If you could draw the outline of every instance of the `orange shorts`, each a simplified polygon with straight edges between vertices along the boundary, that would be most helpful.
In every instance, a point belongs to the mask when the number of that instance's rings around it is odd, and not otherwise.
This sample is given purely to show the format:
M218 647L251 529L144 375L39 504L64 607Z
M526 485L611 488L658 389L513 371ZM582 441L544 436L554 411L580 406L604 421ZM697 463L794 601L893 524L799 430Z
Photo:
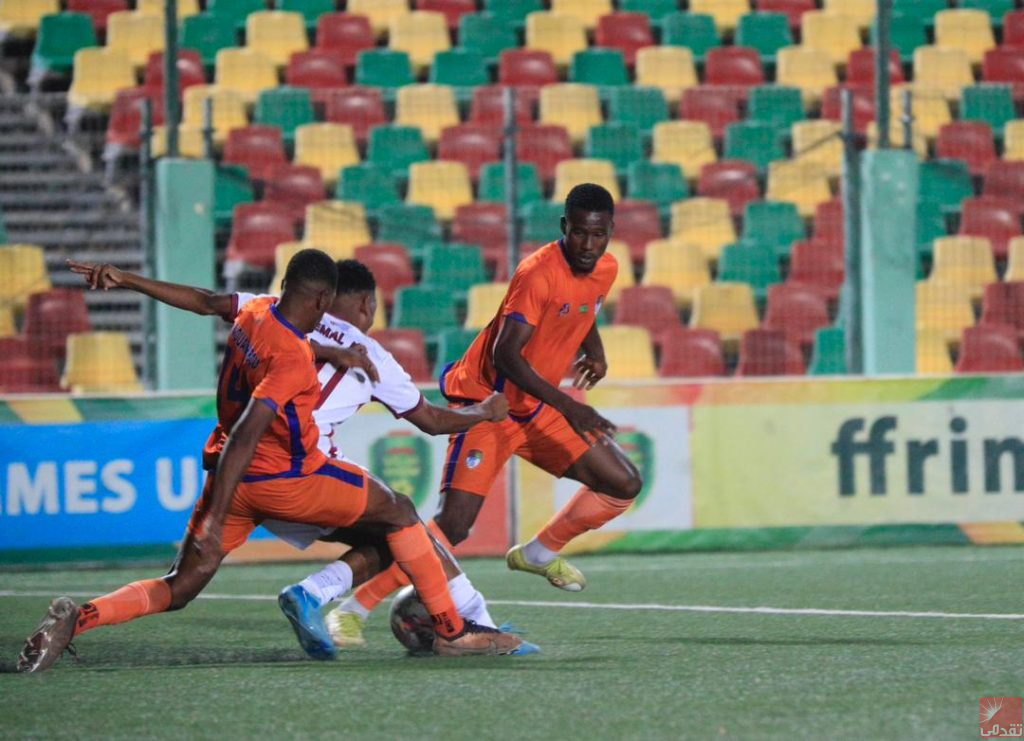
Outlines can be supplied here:
M368 479L363 469L349 462L332 461L325 464L312 474L300 477L284 477L239 483L224 524L222 542L223 552L228 553L242 545L256 527L266 519L274 519L328 528L349 527L359 520L366 508ZM188 527L189 533L194 533L202 521L214 479L212 472L208 477L202 497L196 503Z
M572 428L561 413L547 405L542 405L537 413L527 420L508 418L501 422L486 422L478 424L468 431L450 437L441 491L457 490L485 496L509 459L514 454L519 456L556 477L560 477L591 447Z

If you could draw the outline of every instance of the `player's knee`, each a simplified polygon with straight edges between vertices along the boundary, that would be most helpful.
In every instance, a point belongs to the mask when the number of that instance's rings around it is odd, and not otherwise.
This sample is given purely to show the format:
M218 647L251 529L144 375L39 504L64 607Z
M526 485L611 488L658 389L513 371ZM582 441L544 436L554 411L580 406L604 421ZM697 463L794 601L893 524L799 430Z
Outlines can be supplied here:
M395 494L393 500L392 511L393 515L391 524L397 528L403 528L413 526L419 522L418 514L411 499L403 495Z
M643 487L643 480L639 472L633 464L629 463L628 467L614 482L613 486L610 487L611 491L607 492L609 495L619 499L630 500L635 499L640 493Z
M199 594L201 588L188 579L172 578L167 579L168 585L171 591L171 599L167 609L169 611L175 611L183 609Z

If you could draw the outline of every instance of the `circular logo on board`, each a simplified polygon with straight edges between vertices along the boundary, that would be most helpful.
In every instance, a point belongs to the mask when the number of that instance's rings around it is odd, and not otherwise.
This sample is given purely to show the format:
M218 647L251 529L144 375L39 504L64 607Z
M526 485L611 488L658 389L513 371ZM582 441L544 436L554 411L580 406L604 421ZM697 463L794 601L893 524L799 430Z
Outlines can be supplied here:
M478 467L483 460L484 456L483 452L479 450L470 450L466 459L466 466L470 469L474 469Z

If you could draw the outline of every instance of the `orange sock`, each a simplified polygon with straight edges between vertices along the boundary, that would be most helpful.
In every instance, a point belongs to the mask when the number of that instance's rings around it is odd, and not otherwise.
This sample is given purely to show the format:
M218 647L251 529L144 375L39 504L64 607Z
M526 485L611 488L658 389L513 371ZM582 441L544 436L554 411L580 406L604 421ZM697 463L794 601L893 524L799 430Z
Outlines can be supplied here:
M389 568L384 570L357 588L354 593L354 597L366 610L371 611L392 593L402 587L410 584L409 578L396 561ZM452 546L435 521L431 520L426 526L440 543L451 552Z
M448 589L446 575L425 527L418 522L417 524L387 535L387 540L395 560L409 577L423 603L432 617L437 633L443 636L452 636L461 632L464 625Z
M76 635L100 626L121 623L147 615L166 611L171 604L171 589L164 579L149 579L134 582L106 595L102 596L82 605L75 630Z
M544 547L556 552L561 550L572 539L585 532L597 529L626 510L632 504L632 500L620 499L596 492L584 486L574 496L545 526L535 537Z

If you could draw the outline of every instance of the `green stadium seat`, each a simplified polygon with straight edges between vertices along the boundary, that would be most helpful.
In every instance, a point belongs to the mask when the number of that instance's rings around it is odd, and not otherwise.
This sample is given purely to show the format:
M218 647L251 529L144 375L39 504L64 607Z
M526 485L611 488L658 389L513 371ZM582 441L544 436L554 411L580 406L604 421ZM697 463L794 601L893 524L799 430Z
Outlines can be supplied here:
M949 6L948 0L893 0L893 14L902 14L912 16L930 25L934 24L934 16L939 12L948 8Z
M519 43L512 26L500 17L491 13L472 13L463 15L460 19L458 39L460 48L480 52L491 64L496 63L498 57L503 50L516 47Z
M621 175L633 163L644 159L644 147L642 135L634 125L620 122L613 122L592 127L587 134L585 145L585 156L589 158L611 160Z
M490 80L485 57L479 50L457 48L436 53L429 75L429 82L457 87L456 96L463 101L470 101L474 87L490 84Z
M246 167L239 165L218 165L215 170L213 215L216 225L220 228L227 228L231 224L235 207L240 204L255 202L255 196L254 189Z
M569 71L569 80L573 82L584 83L600 86L620 86L629 84L629 77L622 52L617 49L597 48L590 48L575 54L571 63Z
M389 169L396 178L407 178L407 170L412 163L431 159L421 130L417 127L394 125L377 126L371 130L367 150L367 162Z
M672 203L690 197L690 190L687 181L679 165L672 163L659 163L644 160L631 163L627 169L627 193L630 200L645 200L653 202L658 206L663 217L667 216Z
M399 243L406 246L414 260L420 260L424 249L427 244L438 241L442 235L441 228L437 221L432 208L428 206L416 204L401 203L379 207L377 214L378 228L375 241Z
M82 13L66 12L44 16L41 20L31 59L31 73L33 77L50 73L66 75L72 71L74 53L83 48L98 44L91 17Z
M805 111L800 89L792 87L770 85L753 88L748 99L748 111L747 120L764 124L773 128L779 136L788 137L792 124L805 118Z
M456 298L454 293L446 287L421 285L401 287L396 292L391 328L420 329L426 336L433 336L442 331L457 326Z
M676 0L620 0L619 5L619 9L624 12L635 12L646 13L653 24L661 25L666 16L678 11L678 4Z
M253 13L267 10L264 0L208 0L206 11L217 15L231 22L234 28L239 31L244 31L247 16Z
M608 122L626 123L634 125L645 137L649 137L654 126L669 119L668 105L661 89L655 87L637 86L630 86L611 90L608 102Z
M533 12L546 10L542 0L484 0L483 9L495 16L504 24L521 29L525 26L526 15Z
M803 220L794 204L785 202L754 201L747 204L744 209L742 239L746 241L756 241L772 247L777 257L787 257L790 253L792 243L806 237Z
M294 142L296 127L316 121L309 88L282 86L264 90L259 93L254 112L254 123L279 127L286 143Z
M684 46L690 48L697 62L703 62L708 50L721 46L721 39L712 16L706 14L692 13L686 13L677 11L663 17L662 26L662 44L672 46Z
M454 327L440 331L438 338L437 360L435 364L433 374L435 379L439 378L445 366L460 359L468 349L478 334L478 330Z
M724 247L719 258L717 280L721 282L737 282L750 284L756 298L760 301L765 299L768 287L782 280L777 257L775 251L768 246L758 242L741 241Z
M559 223L564 209L564 204L559 202L544 201L533 202L524 208L523 217L522 242L549 242L558 236Z
M1013 97L1012 85L984 83L963 88L960 109L960 119L965 120L973 120L989 124L999 138L1006 123L1017 118Z
M773 126L755 121L744 121L731 124L725 128L724 158L743 160L753 163L761 173L765 172L771 162L785 158L785 152Z
M443 242L429 244L424 248L421 282L426 285L440 286L463 297L470 286L488 281L481 248L476 245Z
M775 57L778 50L787 46L793 45L794 41L787 17L783 14L771 12L748 13L741 17L735 33L735 44L752 48L758 51L764 61L774 63Z
M998 28L1002 26L1003 18L1006 13L1017 10L1014 0L958 0L955 6L965 9L975 9L985 11L989 13L993 27Z
M2 210L0 210L0 245L7 244L9 240L8 238L4 216Z
M410 57L406 52L393 50L385 48L378 48L359 52L356 65L355 80L358 85L385 88L384 92L393 94L395 89L402 86L416 83Z
M932 16L927 16L927 20L915 14L900 12L894 12L891 21L891 40L893 49L899 50L902 62L907 63L912 62L914 50L929 43L927 30L927 26ZM872 46L877 47L877 20L872 23L870 37ZM943 10L945 5L943 1Z
M345 201L353 201L362 203L368 212L375 212L384 207L403 203L388 169L370 164L361 164L347 167L341 170L336 191L336 198Z
M845 350L845 331L840 327L825 327L815 331L811 358L808 368L808 375L842 375L847 373Z
M336 8L333 0L275 0L274 6L275 10L297 12L303 16L307 30L315 30L320 15L334 12Z
M505 203L505 168L502 162L485 163L481 168L478 200L486 202ZM537 166L533 163L519 162L517 166L517 195L519 203L522 207L543 199L543 193Z
M962 200L975 195L969 167L965 161L949 159L935 159L921 163L919 170L919 202L934 204L946 211L959 211Z
M220 50L238 45L235 22L231 17L207 12L184 18L181 22L180 47L184 49L193 49L199 52L205 66L209 70L214 67L217 54Z

